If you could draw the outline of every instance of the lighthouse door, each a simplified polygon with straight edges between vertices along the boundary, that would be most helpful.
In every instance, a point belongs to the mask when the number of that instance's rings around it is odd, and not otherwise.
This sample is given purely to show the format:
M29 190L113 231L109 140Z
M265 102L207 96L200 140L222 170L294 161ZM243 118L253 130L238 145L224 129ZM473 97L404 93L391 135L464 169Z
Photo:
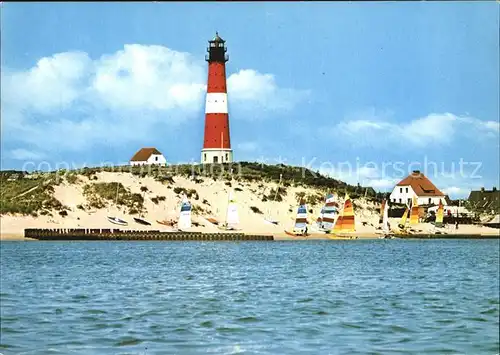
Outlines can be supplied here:
M214 156L213 159L213 163L218 163L218 156Z

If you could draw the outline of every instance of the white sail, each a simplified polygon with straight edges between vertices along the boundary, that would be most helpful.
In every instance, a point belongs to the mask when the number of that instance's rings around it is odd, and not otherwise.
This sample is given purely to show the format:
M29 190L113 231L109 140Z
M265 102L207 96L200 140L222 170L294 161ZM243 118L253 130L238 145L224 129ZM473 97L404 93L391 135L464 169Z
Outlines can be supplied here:
M229 193L228 205L227 209L226 222L227 226L233 226L239 224L239 219L236 200L234 196L232 189Z
M390 232L389 225L388 213L389 209L389 205L386 200L386 202L384 208L383 214L382 229L384 233L388 233Z
M181 206L180 214L178 222L178 229L183 230L185 230L191 228L191 205L189 201L185 195L183 199Z

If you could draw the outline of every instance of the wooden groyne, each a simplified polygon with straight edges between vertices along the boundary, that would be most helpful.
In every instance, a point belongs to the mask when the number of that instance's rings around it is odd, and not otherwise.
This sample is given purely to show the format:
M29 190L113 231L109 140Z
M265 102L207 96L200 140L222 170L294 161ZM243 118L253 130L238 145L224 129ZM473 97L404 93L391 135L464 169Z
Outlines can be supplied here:
M213 233L191 232L161 232L157 230L140 231L132 230L108 229L24 229L24 237L29 238L48 241L75 241L96 240L119 241L142 241L151 240L174 241L271 241L275 239L272 235L253 235L241 233Z

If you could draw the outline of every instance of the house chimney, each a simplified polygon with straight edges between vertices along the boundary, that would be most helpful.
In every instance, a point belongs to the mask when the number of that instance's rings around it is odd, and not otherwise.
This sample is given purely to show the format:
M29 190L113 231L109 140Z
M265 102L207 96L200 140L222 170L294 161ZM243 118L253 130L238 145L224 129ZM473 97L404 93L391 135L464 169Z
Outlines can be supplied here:
M483 192L485 192L485 188L483 187L481 187L480 191Z
M497 191L497 189L498 188L494 187L493 186L492 191Z
M413 175L420 175L420 173L421 175L420 170L414 170L413 173Z

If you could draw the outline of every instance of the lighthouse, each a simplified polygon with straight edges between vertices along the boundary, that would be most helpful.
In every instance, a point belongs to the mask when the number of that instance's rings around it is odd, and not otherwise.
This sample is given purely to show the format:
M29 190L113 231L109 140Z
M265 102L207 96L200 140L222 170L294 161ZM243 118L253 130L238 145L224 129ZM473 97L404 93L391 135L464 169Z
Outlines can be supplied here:
M225 41L216 33L215 37L208 41L209 45L207 49L208 53L205 58L208 63L208 72L207 91L205 107L205 120L203 148L201 152L201 163L224 163L233 161L233 154L230 142L227 89L226 86L226 75L225 64L228 60L226 53L227 49L225 45Z

